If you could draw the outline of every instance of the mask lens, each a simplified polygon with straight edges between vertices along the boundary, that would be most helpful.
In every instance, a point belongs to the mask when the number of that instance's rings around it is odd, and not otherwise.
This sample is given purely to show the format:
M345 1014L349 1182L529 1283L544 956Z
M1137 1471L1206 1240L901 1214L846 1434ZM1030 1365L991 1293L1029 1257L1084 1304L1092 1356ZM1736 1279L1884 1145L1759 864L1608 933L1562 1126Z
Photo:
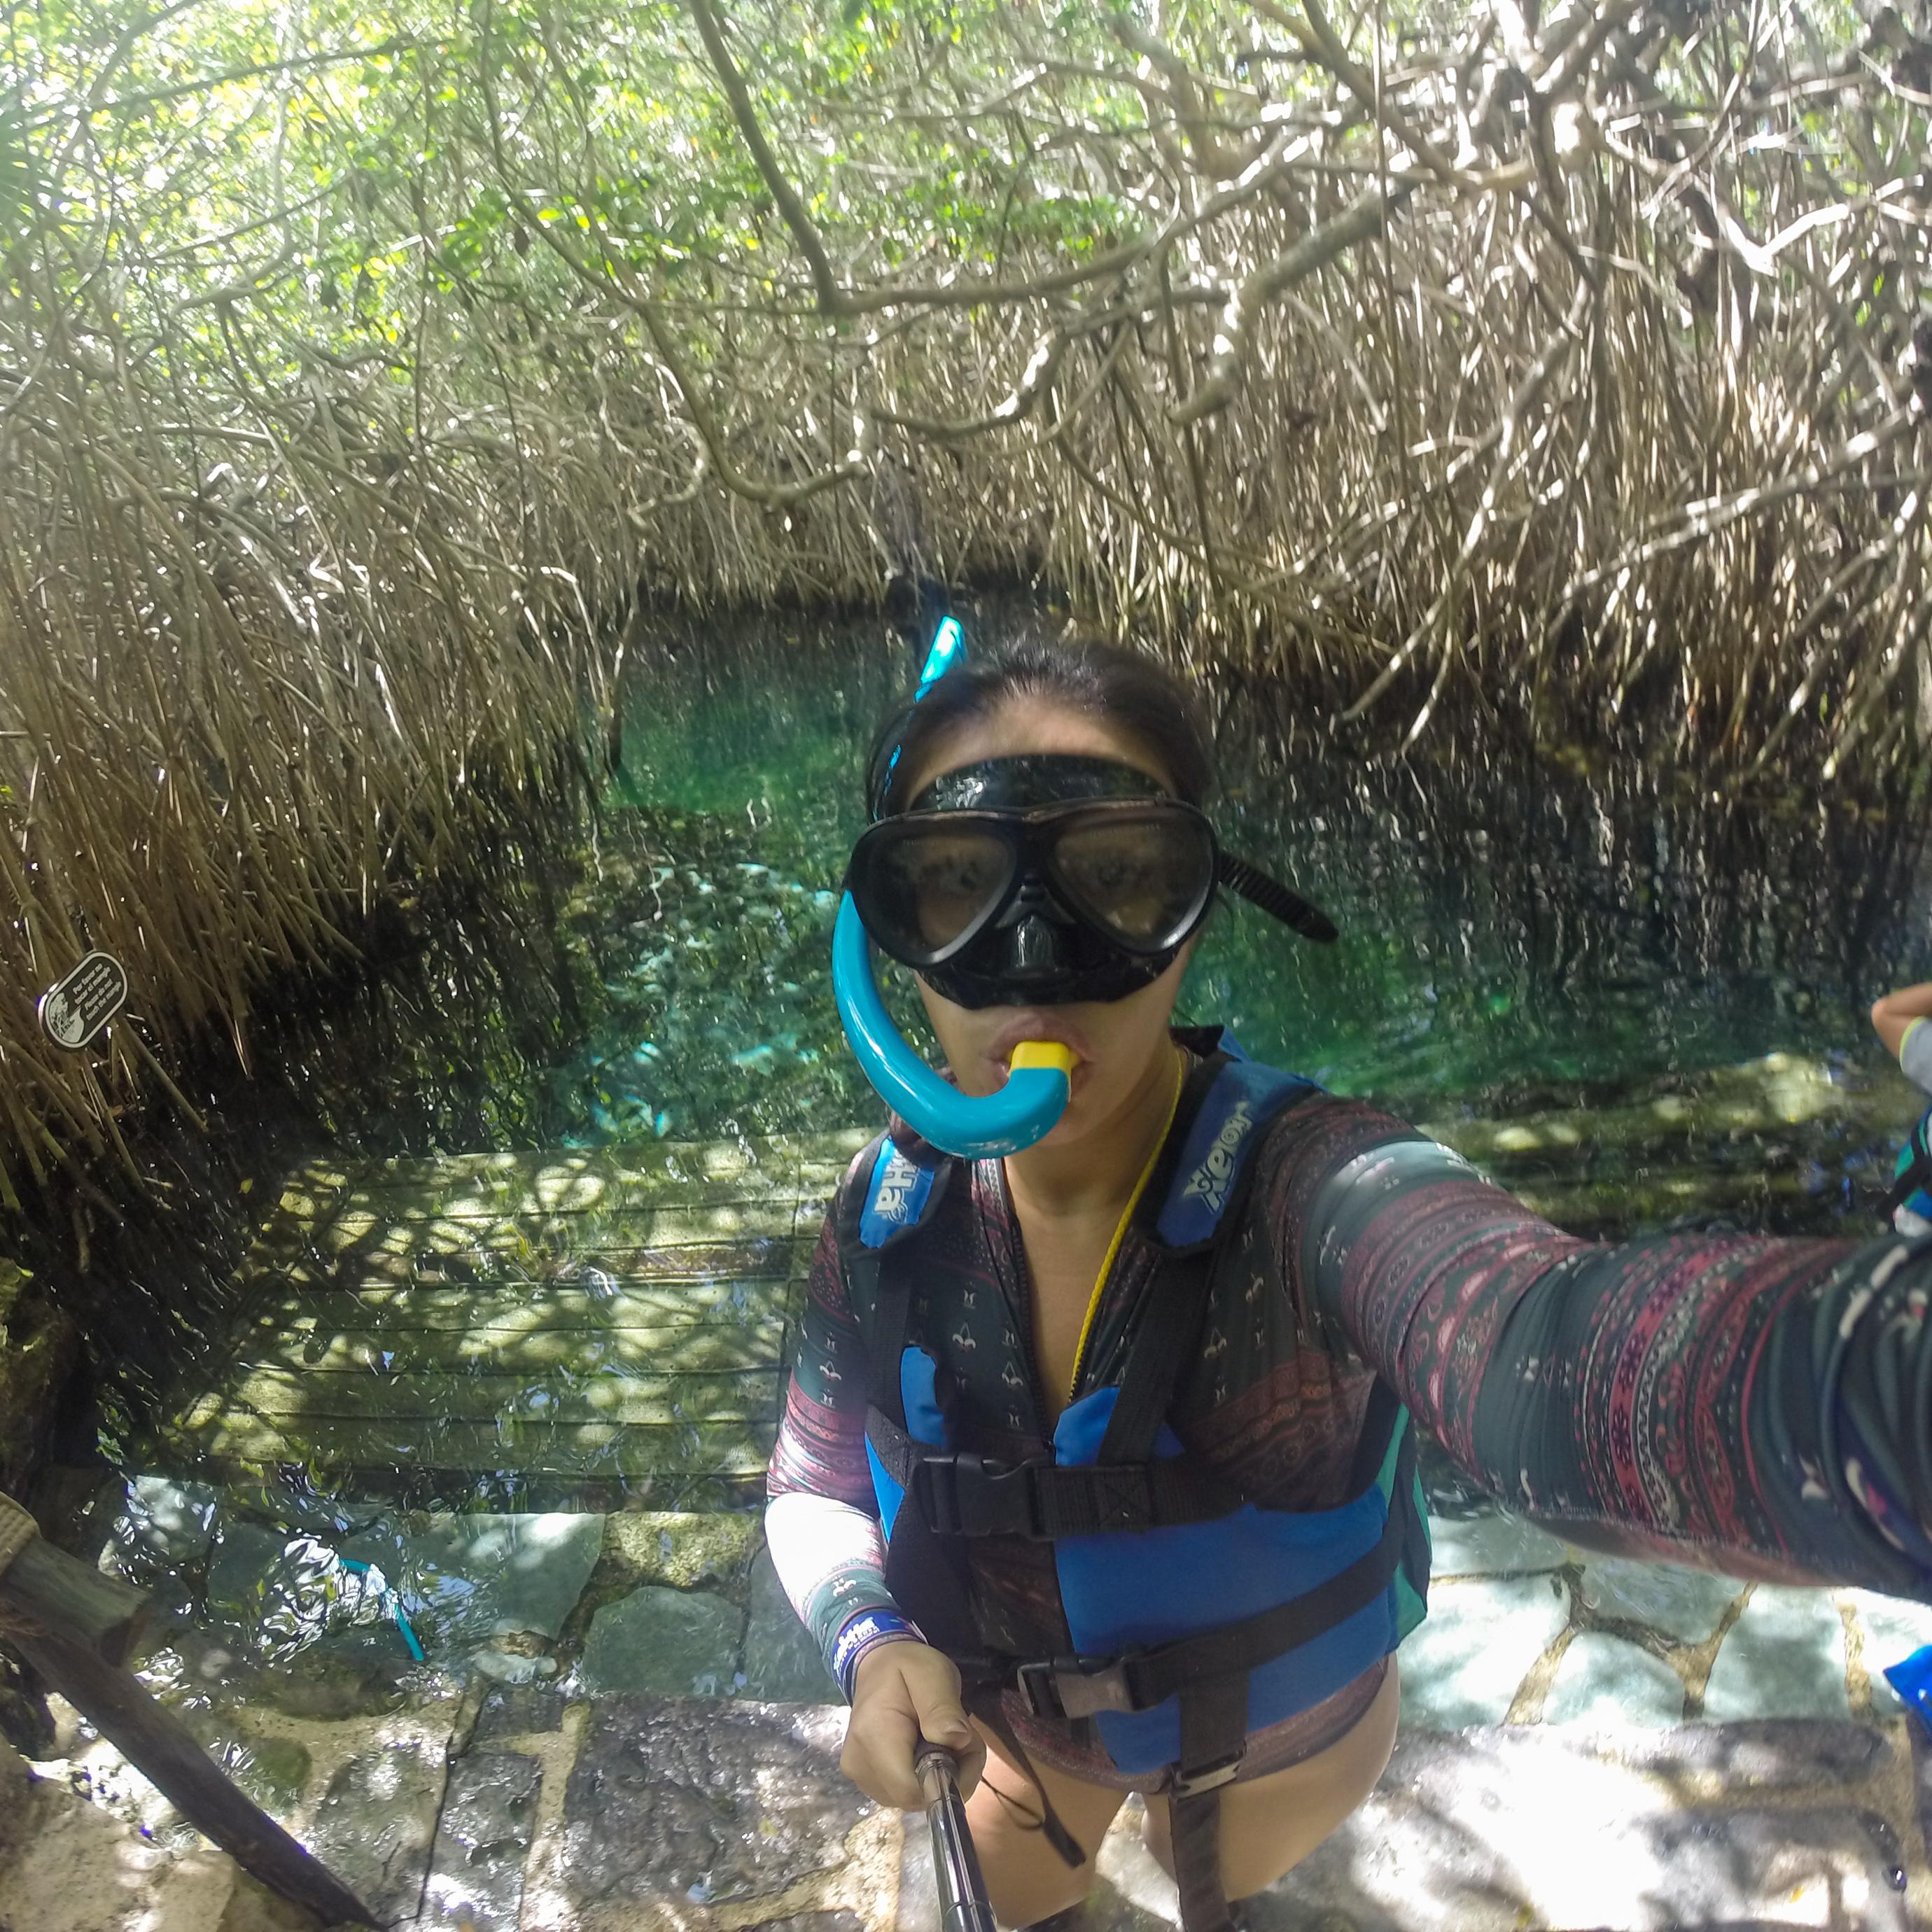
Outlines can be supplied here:
M868 834L855 854L851 885L863 922L881 947L904 963L916 965L936 962L976 928L1001 902L1013 876L1016 859L1007 841L995 833L970 826L947 826L939 814L932 819L889 819Z
M1076 816L1059 829L1052 850L1055 881L1082 914L1128 950L1153 953L1176 944L1196 923L1212 890L1215 856L1211 835L1204 823L1179 811L1134 811Z

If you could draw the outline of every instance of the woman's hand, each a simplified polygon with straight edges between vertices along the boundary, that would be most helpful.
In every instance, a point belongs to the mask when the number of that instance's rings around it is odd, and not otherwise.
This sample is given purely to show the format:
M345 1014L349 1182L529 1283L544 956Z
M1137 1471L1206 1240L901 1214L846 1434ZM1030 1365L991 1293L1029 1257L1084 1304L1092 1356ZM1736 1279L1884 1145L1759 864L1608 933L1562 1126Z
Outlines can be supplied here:
M923 1643L908 1639L879 1645L861 1658L854 1678L852 1709L840 1768L860 1789L880 1804L903 1810L922 1810L926 1799L913 1767L921 1738L951 1750L960 1762L958 1783L962 1796L970 1794L982 1770L986 1749L962 1707L959 1672L946 1655Z

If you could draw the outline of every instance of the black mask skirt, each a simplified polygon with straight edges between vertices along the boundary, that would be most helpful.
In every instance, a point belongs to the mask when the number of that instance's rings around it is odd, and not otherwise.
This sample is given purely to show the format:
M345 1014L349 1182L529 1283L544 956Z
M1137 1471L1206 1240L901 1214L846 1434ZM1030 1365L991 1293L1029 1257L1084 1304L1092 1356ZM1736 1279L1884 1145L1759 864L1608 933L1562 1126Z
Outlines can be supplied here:
M1207 916L1224 862L1206 818L1138 768L1115 760L1063 754L1035 754L986 760L940 775L921 792L908 812L878 821L857 842L845 881L868 934L884 952L913 969L944 998L965 1008L1116 1000L1152 982L1170 967Z

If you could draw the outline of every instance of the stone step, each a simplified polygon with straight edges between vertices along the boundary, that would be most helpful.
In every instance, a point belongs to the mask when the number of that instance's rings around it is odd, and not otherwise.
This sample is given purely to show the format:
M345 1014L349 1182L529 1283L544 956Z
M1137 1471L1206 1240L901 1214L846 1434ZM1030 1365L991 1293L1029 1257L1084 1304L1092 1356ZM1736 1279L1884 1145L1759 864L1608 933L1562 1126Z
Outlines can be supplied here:
M842 1717L761 1550L755 1515L424 1515L387 1507L353 1524L314 1514L346 1505L285 1485L280 1525L269 1490L193 1490L149 1478L137 1486L112 1546L130 1576L206 1577L203 1596L162 1618L145 1670L225 1762L389 1916L448 1932L456 1901L478 1932L562 1932L632 1922L850 1932L812 1915L854 1912L866 1927L934 1932L922 1832L873 1812L836 1771ZM1850 1593L1783 1590L1580 1552L1521 1520L1489 1511L1432 1520L1439 1568L1428 1623L1402 1648L1403 1727L1389 1772L1362 1813L1250 1910L1265 1932L1344 1925L1366 1932L1516 1932L1524 1924L1595 1932L1808 1924L1904 1932L1932 1908L1922 1822L1932 1796L1932 1753L1918 1754L1876 1669L1932 1633L1932 1610ZM1145 1932L1174 1922L1173 1895L1140 1845L1131 1804L1106 1840L1082 1932ZM400 1594L430 1653L427 1672L412 1665L382 1597L341 1578L338 1558L370 1562ZM1696 1701L1716 1722L1684 1721Z
M1836 1177L1788 1168L1749 1172L1669 1164L1587 1180L1552 1180L1543 1174L1493 1177L1525 1206L1569 1232L1606 1239L1691 1218L1724 1216L1742 1224L1815 1212L1821 1218L1820 1231L1838 1232L1841 1197Z
M1748 1064L1670 1078L1666 1090L1639 1100L1586 1106L1533 1108L1499 1118L1434 1118L1422 1128L1477 1162L1502 1171L1540 1161L1553 1171L1593 1160L1674 1163L1691 1149L1708 1156L1738 1148L1750 1153L1760 1141L1796 1146L1896 1146L1924 1107L1924 1098L1889 1061L1876 1072L1860 1070L1856 1078L1821 1061L1778 1052Z

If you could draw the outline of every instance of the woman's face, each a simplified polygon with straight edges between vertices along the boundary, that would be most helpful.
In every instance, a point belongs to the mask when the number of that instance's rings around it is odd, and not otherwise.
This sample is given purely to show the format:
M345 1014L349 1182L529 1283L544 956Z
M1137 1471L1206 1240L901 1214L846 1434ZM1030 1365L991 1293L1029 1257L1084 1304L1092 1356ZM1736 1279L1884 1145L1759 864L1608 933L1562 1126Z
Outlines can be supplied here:
M1174 963L1154 981L1118 1000L966 1009L942 998L921 978L917 982L930 1021L962 1091L979 1096L1003 1086L1012 1048L1023 1040L1060 1041L1075 1054L1069 1107L1045 1144L1057 1148L1070 1145L1115 1120L1144 1093L1148 1082L1168 1064L1168 1028L1192 945L1191 940ZM1170 786L1172 778L1150 748L1103 719L1047 704L1008 704L983 718L963 724L934 740L914 768L902 796L916 798L934 778L962 766L1003 757L1047 753L1100 758L1128 764Z

